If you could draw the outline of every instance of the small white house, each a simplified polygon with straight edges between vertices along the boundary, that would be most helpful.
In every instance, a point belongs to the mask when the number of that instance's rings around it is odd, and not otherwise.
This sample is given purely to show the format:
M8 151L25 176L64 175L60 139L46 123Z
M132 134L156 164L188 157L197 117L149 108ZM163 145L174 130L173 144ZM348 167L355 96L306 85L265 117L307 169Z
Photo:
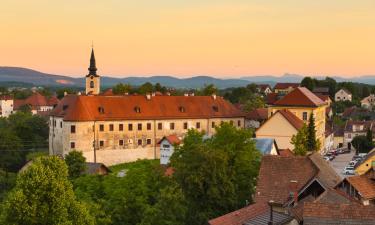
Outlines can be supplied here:
M160 146L160 163L161 165L165 165L169 164L170 160L170 158L172 155L174 151L175 146L181 144L181 139L175 135L170 135L162 138L158 143Z
M341 89L337 92L336 92L335 96L335 100L336 102L339 101L352 101L352 94L347 90L343 88Z
M369 109L373 109L372 108L375 104L375 95L373 94L370 95L366 97L361 100L361 107Z
M14 99L8 96L1 96L0 99L0 117L7 117L13 113L14 103Z

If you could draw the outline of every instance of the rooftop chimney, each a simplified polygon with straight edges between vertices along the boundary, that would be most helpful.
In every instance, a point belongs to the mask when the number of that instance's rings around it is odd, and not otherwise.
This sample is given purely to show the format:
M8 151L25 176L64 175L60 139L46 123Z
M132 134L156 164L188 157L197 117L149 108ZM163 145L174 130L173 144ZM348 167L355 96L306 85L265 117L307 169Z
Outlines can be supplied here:
M289 185L290 197L293 198L294 204L295 205L297 205L298 201L298 182L295 180L291 180Z
M147 100L151 100L151 95L152 94L148 93L146 95Z
M189 94L188 93L184 93L184 96L189 96Z
M268 224L269 225L273 225L274 224L273 221L273 207L274 201L272 200L271 199L268 203L268 204L270 207L270 218Z
M213 93L212 96L214 100L216 100L216 96L217 97L215 93Z
M66 90L65 92L64 90L64 96L68 95L67 94Z

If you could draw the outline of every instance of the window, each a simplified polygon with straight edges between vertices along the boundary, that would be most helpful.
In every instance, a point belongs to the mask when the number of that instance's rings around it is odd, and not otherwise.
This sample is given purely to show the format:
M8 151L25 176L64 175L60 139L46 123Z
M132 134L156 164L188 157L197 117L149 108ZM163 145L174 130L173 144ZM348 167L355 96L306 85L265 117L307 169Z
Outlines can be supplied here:
M197 122L196 124L196 128L199 129L200 129L200 122Z
M186 122L184 122L183 127L185 130L188 129L188 123Z
M140 113L141 112L140 107L136 106L135 108L134 106L134 110L136 113Z
M233 125L234 124L233 120L230 120L230 125Z
M175 124L174 123L170 123L170 130L174 130L175 126Z
M185 111L185 107L181 106L180 105L179 110L180 112L184 113Z
M62 122L60 122L60 128L62 128Z
M100 141L99 142L99 146L102 147L104 146L104 141L102 140Z
M104 131L104 125L102 124L99 125L99 130L102 131Z
M140 123L138 123L138 130L142 130L142 124Z
M142 144L142 139L138 139L138 146L141 146Z
M76 129L75 125L71 125L71 133L76 133Z
M164 143L163 148L170 148L170 145L165 144Z
M90 88L94 88L94 81L90 81Z
M122 146L124 145L124 140L119 140L119 145Z
M128 130L131 131L133 130L133 124L128 124Z
M158 123L158 130L162 130L162 123Z
M147 123L147 130L151 130L151 123Z
M151 139L147 139L147 145L151 145Z
M218 112L219 110L218 111L218 106L212 106L212 108L214 112Z
M307 112L303 112L303 116L302 114L303 118L304 119L302 120L307 121Z
M241 125L241 120L238 120L237 122L237 126L240 127Z
M70 144L70 148L73 149L75 149L75 142L71 142Z
M123 131L123 124L119 124L119 131Z
M56 127L56 121L54 119L53 124L53 126Z
M215 122L212 122L212 126L210 127L215 128Z
M115 125L111 124L109 126L109 131L113 131L114 130L114 126Z
M99 108L98 106L98 111L100 114L104 114L104 108L100 106Z

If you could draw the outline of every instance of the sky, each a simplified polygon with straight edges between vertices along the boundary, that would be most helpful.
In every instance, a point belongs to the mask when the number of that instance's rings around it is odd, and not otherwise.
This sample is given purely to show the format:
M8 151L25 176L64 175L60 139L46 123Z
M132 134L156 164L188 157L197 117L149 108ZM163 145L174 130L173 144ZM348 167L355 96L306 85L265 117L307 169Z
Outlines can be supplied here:
M330 75L355 76L364 75L375 75L375 0L369 0L188 0L32 0L1 0L0 15L0 66L17 66L31 68L44 72L78 77L86 74L93 41L99 74L115 76L136 76L169 75L180 77L189 77L199 75L208 75L218 77L236 77L256 75L279 75L290 73L313 76Z

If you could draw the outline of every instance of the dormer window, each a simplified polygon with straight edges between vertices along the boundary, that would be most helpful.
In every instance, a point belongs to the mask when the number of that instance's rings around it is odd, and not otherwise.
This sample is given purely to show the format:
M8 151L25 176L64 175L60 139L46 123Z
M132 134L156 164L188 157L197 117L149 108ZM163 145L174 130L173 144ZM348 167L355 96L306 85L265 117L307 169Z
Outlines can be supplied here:
M68 107L68 105L63 105L63 110L66 110Z
M98 106L98 111L100 114L104 114L104 108L100 106L99 108Z
M219 111L218 106L212 106L212 108L214 112L218 112Z
M141 111L140 107L136 106L135 108L134 106L134 110L136 113L140 113Z
M94 81L90 81L90 88L94 88Z
M184 113L186 111L185 108L186 107L180 106L179 109L180 112Z

